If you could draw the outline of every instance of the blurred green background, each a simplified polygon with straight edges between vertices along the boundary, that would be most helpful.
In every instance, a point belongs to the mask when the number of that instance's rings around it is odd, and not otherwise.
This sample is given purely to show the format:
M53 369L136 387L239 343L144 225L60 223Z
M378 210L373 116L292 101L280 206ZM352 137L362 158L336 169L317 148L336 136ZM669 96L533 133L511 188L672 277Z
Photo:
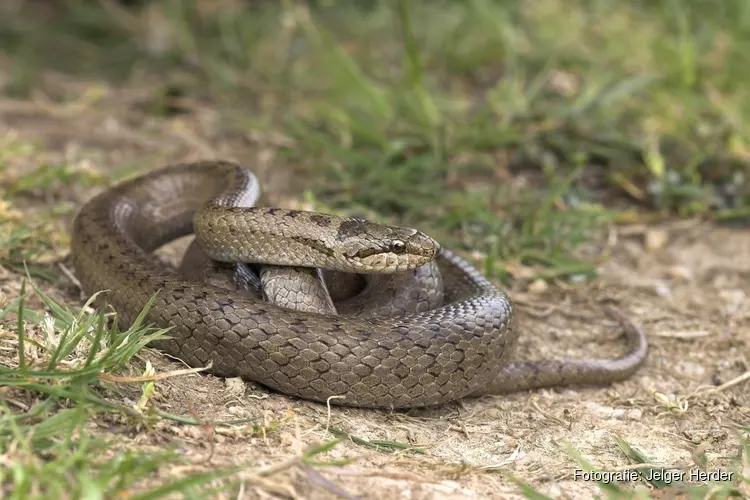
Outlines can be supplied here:
M178 104L193 99L219 108L227 130L256 131L280 136L285 164L301 174L298 189L326 209L355 211L428 230L447 245L474 250L487 259L486 272L503 277L503 260L547 268L539 273L549 276L594 272L591 267L570 256L573 249L604 221L652 220L672 216L702 216L725 220L742 219L748 212L748 128L746 122L750 4L743 1L689 1L539 0L531 2L476 0L467 1L301 2L200 1L124 2L107 1L17 2L0 19L0 44L13 69L4 86L7 94L22 96L32 89L40 71L52 69L71 74L104 77L114 84L137 86L139 81L157 77L161 84L146 110L156 116L191 112Z

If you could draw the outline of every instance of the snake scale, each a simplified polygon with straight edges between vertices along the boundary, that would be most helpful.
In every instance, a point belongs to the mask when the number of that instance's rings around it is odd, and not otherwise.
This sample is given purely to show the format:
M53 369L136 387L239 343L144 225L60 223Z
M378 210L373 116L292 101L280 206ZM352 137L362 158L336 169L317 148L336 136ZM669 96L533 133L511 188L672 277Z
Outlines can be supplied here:
M510 361L518 339L511 300L470 264L419 231L377 224L358 218L348 218L303 211L254 207L260 192L256 177L238 164L221 161L204 161L163 168L124 182L96 196L82 207L74 221L71 247L75 271L86 294L106 290L108 302L116 309L120 325L129 326L152 296L158 294L146 320L157 327L171 327L168 338L153 345L195 367L211 364L210 372L220 376L245 378L291 396L318 401L350 406L395 409L437 405L467 396L573 384L602 384L625 379L635 372L646 358L647 344L644 334L632 324L624 325L630 350L618 359ZM407 305L406 309L372 315L334 313L290 308L268 301L237 284L241 263L253 263L278 282L284 293L290 273L347 272L392 283L402 279L405 292L397 299L397 285L381 293L371 288L370 298L384 304ZM154 256L153 251L172 240L194 232L203 263L175 269ZM432 279L432 270L439 270L443 285L442 303L427 309L419 305L434 293L420 278ZM278 297L305 302L305 287Z

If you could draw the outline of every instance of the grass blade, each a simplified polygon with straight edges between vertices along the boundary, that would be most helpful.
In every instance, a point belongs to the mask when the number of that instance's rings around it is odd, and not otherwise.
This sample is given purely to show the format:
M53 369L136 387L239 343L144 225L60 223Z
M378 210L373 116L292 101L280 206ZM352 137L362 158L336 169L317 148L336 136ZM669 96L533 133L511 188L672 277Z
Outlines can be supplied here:
M19 297L17 326L18 348L18 354L19 372L26 372L25 349L24 313L25 290L26 284L26 280L24 277L21 282L20 296Z

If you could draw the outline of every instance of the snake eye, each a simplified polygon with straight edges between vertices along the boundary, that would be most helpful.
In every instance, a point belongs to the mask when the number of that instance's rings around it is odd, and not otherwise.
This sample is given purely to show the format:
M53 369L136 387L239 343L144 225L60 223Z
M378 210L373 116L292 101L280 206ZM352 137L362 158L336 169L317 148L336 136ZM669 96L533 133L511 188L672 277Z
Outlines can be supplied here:
M392 252L398 254L400 254L404 252L406 248L406 246L404 242L400 240L393 240L391 243L390 247Z

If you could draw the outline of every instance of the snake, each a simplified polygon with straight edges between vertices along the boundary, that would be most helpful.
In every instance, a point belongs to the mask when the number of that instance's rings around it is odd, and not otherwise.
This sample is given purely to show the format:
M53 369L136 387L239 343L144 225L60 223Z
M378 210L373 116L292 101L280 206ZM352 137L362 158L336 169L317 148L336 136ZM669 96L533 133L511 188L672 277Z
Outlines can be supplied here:
M365 219L307 211L255 206L260 196L259 180L249 169L231 161L203 160L161 167L103 190L83 205L72 223L71 252L75 274L85 294L104 293L122 328L140 321L168 330L166 337L152 341L151 346L219 377L240 377L291 397L343 406L394 410L436 406L470 397L568 385L600 385L622 381L634 374L647 358L648 343L644 332L618 311L628 346L626 354L612 359L512 360L520 334L511 299L466 260L419 230L377 223ZM181 266L172 266L155 252L159 247L191 233L196 236ZM356 276L366 283L354 285L335 286L335 276ZM325 293L322 301L308 298L317 294L309 284L318 282ZM294 284L300 276L312 277L302 285ZM138 317L149 303L145 317ZM263 292L263 285L276 291Z

